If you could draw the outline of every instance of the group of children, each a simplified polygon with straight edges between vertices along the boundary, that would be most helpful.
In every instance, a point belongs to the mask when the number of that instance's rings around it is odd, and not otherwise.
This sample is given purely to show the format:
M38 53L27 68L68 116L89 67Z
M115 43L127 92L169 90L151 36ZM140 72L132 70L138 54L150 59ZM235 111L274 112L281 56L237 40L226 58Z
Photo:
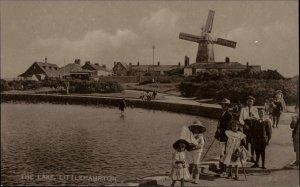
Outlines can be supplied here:
M171 186L174 186L176 181L180 181L182 186L184 185L184 181L190 181L196 184L199 182L199 169L200 160L204 145L205 141L204 142L203 132L205 132L205 127L199 122L195 122L188 128L190 131L190 136L185 129L182 133L180 139L176 141L173 145L175 152L173 153L172 166L171 176L172 182ZM247 156L247 152L244 148L240 146L242 141L246 136L239 130L239 126L238 121L233 120L231 123L231 129L225 132L226 136L228 137L226 147L226 154L222 157L222 161L228 168L228 178L233 178L233 167L235 170L235 174L234 179L238 180L238 167L242 164L242 160ZM185 151L188 151L188 155L192 158L191 164L188 165L187 160L185 155ZM201 126L198 128L195 126ZM195 127L195 129L192 128Z

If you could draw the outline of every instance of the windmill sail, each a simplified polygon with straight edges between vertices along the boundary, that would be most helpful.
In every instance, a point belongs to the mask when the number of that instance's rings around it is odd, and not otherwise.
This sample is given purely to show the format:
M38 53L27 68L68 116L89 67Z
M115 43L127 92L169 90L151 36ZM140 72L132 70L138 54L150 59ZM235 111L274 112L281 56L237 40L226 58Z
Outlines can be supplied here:
M205 27L205 31L208 33L211 33L213 23L214 15L215 12L213 10L209 10L209 11Z
M192 35L193 34L180 33L179 36L180 39L191 41L195 42L199 42L198 43L204 40L204 37L200 36Z
M237 42L224 39L220 38L216 38L214 41L214 43L220 45L228 47L235 48L237 43Z

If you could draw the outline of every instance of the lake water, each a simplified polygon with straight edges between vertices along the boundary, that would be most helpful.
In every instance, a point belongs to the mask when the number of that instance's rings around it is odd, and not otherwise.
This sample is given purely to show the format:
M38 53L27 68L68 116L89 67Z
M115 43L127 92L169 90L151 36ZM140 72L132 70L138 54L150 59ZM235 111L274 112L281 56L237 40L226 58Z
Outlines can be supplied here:
M129 179L139 179L148 176L168 173L171 168L172 144L178 138L183 125L187 125L197 119L202 121L207 128L205 148L211 143L216 126L216 120L194 116L160 111L126 108L123 118L117 108L74 105L11 103L1 103L1 176L2 184L11 185L28 185L33 184L63 185L74 184L99 185L108 181L87 181L70 178L58 179L58 177L71 175L78 176L114 176L118 182ZM214 147L206 158L217 156ZM54 175L54 179L48 176Z

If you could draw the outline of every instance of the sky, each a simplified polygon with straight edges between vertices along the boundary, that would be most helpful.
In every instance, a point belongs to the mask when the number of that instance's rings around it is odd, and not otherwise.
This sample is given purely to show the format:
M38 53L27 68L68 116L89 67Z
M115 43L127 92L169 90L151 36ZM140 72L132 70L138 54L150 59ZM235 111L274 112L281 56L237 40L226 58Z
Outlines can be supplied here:
M94 63L105 64L111 69L114 61L131 62L135 65L138 61L142 64L153 64L153 45L155 46L154 55L155 63L170 65L184 62L184 56L190 56L190 64L195 62L198 45L199 44L179 39L179 33L183 32L196 35L201 35L201 26L205 24L209 9L215 11L215 13L211 36L236 41L238 46L234 49L214 44L215 61L224 61L227 56L232 61L253 65L261 65L263 70L269 69L276 70L286 77L291 77L299 74L299 52L298 1L270 1L235 1L231 0L225 1L178 1L143 1L125 0L107 1L69 0L62 1L38 0L14 1L0 0L1 12L1 78L8 78L16 77L25 71L35 61L43 61L46 56L49 63L56 63L59 67L69 63L73 63L75 58L81 59L82 65L86 60Z

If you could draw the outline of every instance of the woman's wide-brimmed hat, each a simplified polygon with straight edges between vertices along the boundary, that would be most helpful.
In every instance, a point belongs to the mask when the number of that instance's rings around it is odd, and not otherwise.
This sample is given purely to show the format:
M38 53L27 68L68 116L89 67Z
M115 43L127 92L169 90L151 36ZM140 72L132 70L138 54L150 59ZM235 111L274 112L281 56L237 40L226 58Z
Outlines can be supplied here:
M201 121L194 121L192 125L189 126L189 128L191 131L191 132L195 133L193 132L198 131L200 133L202 133L206 131L206 127L204 126L203 125Z
M277 90L274 92L278 93L282 93L282 90Z
M221 102L218 103L221 105L231 105L231 103L229 99L224 98Z
M175 149L178 149L180 145L180 144L184 144L186 148L190 145L189 144L186 140L182 139L180 139L176 141L173 145L174 150Z

